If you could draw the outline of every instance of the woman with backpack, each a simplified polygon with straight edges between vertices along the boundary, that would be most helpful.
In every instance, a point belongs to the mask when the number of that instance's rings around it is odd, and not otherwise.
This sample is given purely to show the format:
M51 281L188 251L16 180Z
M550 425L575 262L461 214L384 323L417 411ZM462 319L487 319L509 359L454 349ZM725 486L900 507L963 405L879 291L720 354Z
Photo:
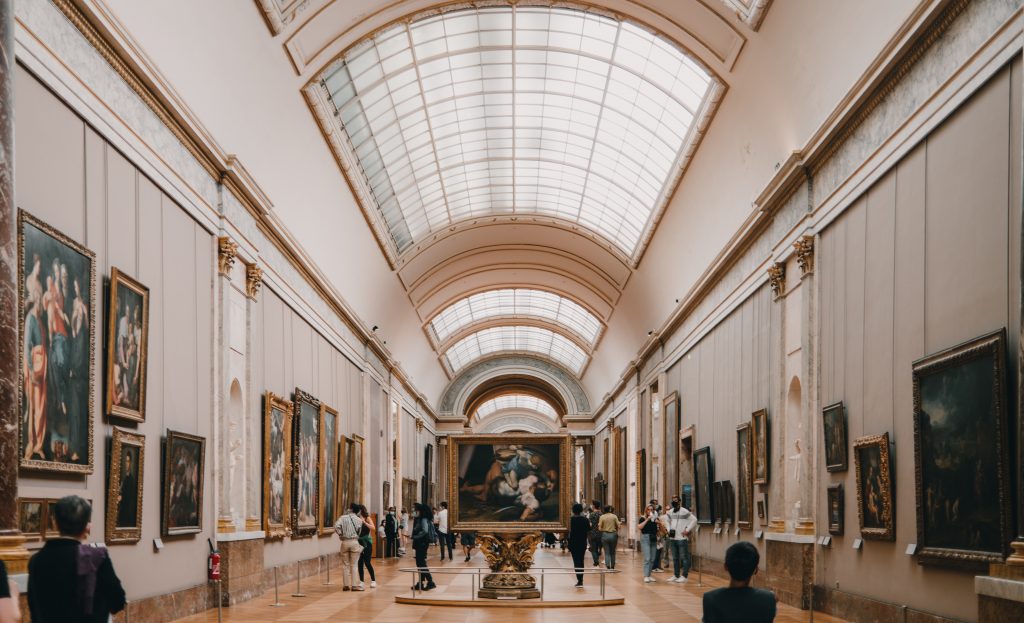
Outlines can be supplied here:
M413 547L415 552L415 562L420 571L418 582L412 586L412 590L422 590L427 591L437 588L427 566L427 553L430 545L437 541L436 532L433 521L434 517L430 507L418 502L414 507L412 538Z

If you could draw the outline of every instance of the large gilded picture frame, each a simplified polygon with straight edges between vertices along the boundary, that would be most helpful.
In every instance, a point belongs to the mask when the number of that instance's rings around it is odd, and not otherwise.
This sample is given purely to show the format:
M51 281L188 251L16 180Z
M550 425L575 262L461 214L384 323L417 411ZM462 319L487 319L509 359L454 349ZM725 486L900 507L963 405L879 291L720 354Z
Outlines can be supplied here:
M143 436L114 426L111 441L105 524L105 543L110 544L135 544L141 539L142 516L144 485L143 478L144 470L145 440Z
M93 436L95 380L92 367L96 346L96 277L95 254L84 246L23 210L18 210L18 309L19 351L18 356L19 466L24 469L63 473L92 474L94 467L94 445Z
M321 403L320 410L320 464L321 468L319 493L320 505L319 513L320 519L319 531L321 535L333 533L333 523L340 514L337 505L337 484L339 480L338 442L339 412L325 404Z
M106 411L111 416L137 422L145 422L148 350L149 310L149 289L117 268L111 268L107 329L106 392Z
M293 404L293 442L292 525L291 532L293 538L312 536L319 531L319 506L320 472L319 466L320 432L319 426L320 412L320 401L309 393L296 387Z
M753 525L754 506L753 497L751 443L751 424L746 422L737 426L737 506L736 521L739 528L751 529Z
M918 563L986 570L990 563L1002 563L1008 554L1013 513L1011 506L1010 444L1011 425L1006 400L1006 332L1002 329L918 360L913 365L915 489Z
M752 429L752 445L751 452L752 464L753 484L764 485L768 484L770 473L770 442L768 413L766 409L761 409L752 413L751 421Z
M263 495L262 514L263 528L267 539L284 538L290 534L292 475L292 427L293 403L267 390L264 397L263 458Z
M716 519L714 508L714 479L714 469L710 446L706 446L694 451L694 505L699 524L709 525L714 523Z
M168 430L166 435L164 456L163 481L163 499L161 521L163 536L174 536L200 533L203 529L203 497L205 469L205 438L183 432Z
M365 471L365 445L363 437L357 434L353 434L351 438L351 443L349 487L349 495L350 503L354 503L365 504L363 483Z
M884 434L858 438L853 445L856 476L857 504L861 536L866 539L895 541L895 508L893 496L889 434Z
M449 438L447 462L448 484L447 488L450 512L449 529L453 531L477 531L497 533L512 533L542 531L562 532L568 529L573 487L572 480L572 443L570 435L524 434L454 435Z

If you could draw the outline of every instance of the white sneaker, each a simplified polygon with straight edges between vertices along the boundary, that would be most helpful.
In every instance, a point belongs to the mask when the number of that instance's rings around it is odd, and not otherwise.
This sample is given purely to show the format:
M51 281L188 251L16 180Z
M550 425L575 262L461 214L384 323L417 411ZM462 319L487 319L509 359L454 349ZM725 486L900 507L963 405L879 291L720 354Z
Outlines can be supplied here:
M680 583L684 584L688 582L688 578L686 577L680 577L678 581L678 583Z
M372 580L370 584L371 588L376 588L377 586L377 582Z
M645 577L644 580L645 583L654 583L657 581L650 577Z
M365 590L365 586L364 582L360 581L358 587L361 590Z

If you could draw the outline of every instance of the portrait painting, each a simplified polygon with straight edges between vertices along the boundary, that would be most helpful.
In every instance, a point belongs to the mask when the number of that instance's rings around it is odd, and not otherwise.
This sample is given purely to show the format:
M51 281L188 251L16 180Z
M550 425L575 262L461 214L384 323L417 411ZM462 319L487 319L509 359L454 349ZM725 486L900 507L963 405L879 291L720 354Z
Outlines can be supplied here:
M110 458L107 497L105 540L107 544L130 544L138 542L141 537L143 490L143 467L145 443L145 436L114 427L110 447Z
M204 475L205 439L191 434L168 430L166 439L164 456L162 534L166 536L198 533L202 531L202 516Z
M826 468L828 472L839 472L846 471L848 467L847 440L845 410L842 401L823 408L824 457L825 455Z
M291 486L292 464L291 458L292 440L292 403L268 391L264 396L263 461L263 528L268 539L286 537L289 533L289 522L291 518Z
M18 526L21 533L26 539L31 541L40 540L45 532L46 524L46 500L34 498L19 498L17 510L18 512Z
M563 482L562 475L572 474L570 437L566 435L505 434L500 435L459 435L450 437L448 462L450 517L451 529L502 531L531 530L559 531L567 529L573 486L569 480Z
M858 438L854 443L854 453L857 489L857 502L861 536L866 539L887 540L895 540L895 532L893 494L891 474L889 434L885 434Z
M337 442L338 428L338 411L322 403L320 409L320 462L321 468L320 491L320 534L329 534L333 532L333 525L340 513L336 507L336 496L338 464L338 446Z
M753 442L752 448L753 484L769 484L769 468L770 454L768 423L768 415L764 408L753 413L751 422Z
M828 530L831 535L842 535L844 530L844 503L843 486L840 482L829 486L827 489L827 504Z
M713 524L716 518L713 503L713 481L714 473L710 447L706 446L697 450L694 454L695 502L698 524Z
M149 293L147 288L115 267L111 269L109 304L108 309L109 316L107 348L106 391L106 406L108 415L139 422L145 421L145 398L148 345L148 315Z
M753 524L753 491L751 445L751 423L743 423L737 427L737 525L742 528L751 528Z
M19 211L18 221L19 305L19 411L20 467L29 469L60 472L93 473L93 377L91 370L95 344L95 257L93 252L23 211Z
M922 359L913 364L915 477L917 516L918 562L987 570L989 563L1002 562L1008 553L1012 515L1010 487L1010 419L1006 401L1005 376L1006 338L1004 329Z
M296 388L294 397L293 430L293 481L292 536L310 536L318 532L320 473L319 467L320 435L319 423L320 401L308 393Z

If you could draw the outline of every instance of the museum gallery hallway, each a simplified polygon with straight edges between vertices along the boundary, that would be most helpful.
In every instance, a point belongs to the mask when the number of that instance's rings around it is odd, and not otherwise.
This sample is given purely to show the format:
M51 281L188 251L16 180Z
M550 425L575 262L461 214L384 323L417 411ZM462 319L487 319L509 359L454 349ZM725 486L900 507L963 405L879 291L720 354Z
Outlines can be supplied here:
M273 608L274 594L272 589L260 597L223 610L223 620L238 623L253 623L274 621L312 623L343 621L347 623L373 622L378 623L529 623L533 622L560 623L585 619L590 623L698 623L701 619L701 597L704 592L725 585L725 581L707 574L703 576L704 587L699 587L696 568L692 571L689 584L679 585L666 582L671 573L661 573L656 584L644 585L641 576L641 555L620 550L617 558L621 573L607 575L607 597L625 597L625 604L620 606L573 608L480 608L406 605L395 603L395 596L410 596L410 575L397 570L414 564L411 557L375 562L379 588L353 593L342 592L338 570L332 570L332 587L321 586L324 578L306 577L301 584L306 598L290 597L295 590L294 581L280 587L281 607ZM597 576L588 575L586 588L579 593L570 587L572 575L549 578L548 593L552 599L593 599L599 596ZM469 585L452 586L455 576L438 573L434 576L439 588L428 594L436 599L454 596L469 598ZM539 549L535 558L536 567L571 568L571 558L567 552ZM810 613L779 603L776 623L795 623L809 621ZM436 548L432 548L429 563L444 569L486 566L478 550L470 563L438 563ZM217 621L216 609L203 614L181 619L174 623L204 623ZM843 623L842 619L815 612L815 623Z

